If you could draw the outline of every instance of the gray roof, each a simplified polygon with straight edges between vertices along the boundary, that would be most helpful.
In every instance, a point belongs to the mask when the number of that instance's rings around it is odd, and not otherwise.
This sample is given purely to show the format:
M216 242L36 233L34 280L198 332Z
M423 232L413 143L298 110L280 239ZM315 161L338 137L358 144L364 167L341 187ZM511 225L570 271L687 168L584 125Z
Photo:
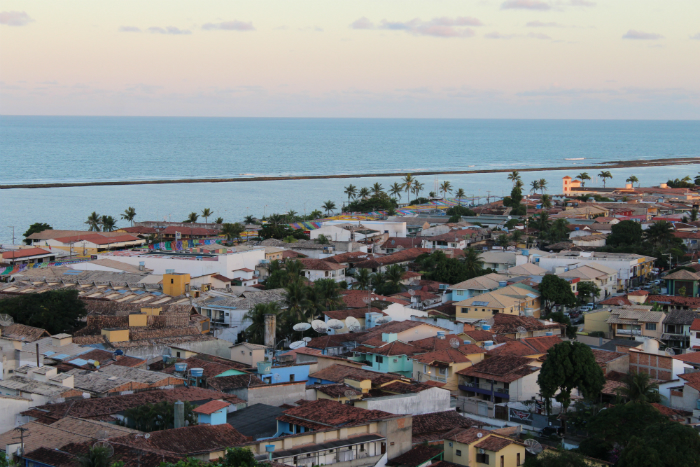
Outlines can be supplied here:
M277 431L277 417L282 415L286 409L264 404L255 404L251 406L237 411L231 412L227 414L227 423L246 436L250 436L256 439L274 436Z
M613 339L606 343L601 346L590 346L593 348L615 352L618 345L626 347L636 347L643 344L642 342L638 342L634 340L628 339Z
M667 315L663 322L664 325L691 325L695 319L700 317L700 314L694 311L686 310L671 310Z

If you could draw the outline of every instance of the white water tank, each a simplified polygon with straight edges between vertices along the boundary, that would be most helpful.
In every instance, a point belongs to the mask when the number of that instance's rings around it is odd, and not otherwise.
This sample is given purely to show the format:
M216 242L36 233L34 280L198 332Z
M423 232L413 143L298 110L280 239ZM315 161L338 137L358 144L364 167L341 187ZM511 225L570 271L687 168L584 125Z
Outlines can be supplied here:
M659 342L653 339L646 339L643 343L643 351L647 353L658 353L659 347Z

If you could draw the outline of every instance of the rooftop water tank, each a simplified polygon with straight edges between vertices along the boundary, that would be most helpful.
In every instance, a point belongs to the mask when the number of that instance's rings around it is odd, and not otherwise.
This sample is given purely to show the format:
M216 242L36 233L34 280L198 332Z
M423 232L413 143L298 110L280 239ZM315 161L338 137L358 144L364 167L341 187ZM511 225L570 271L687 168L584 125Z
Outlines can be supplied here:
M508 286L507 285L507 281L499 281L498 283L500 288Z
M440 339L445 339L445 332L443 331L438 331L437 333L437 337Z
M546 331L545 336L553 336L553 333L551 332L547 332Z
M190 371L190 373L192 377L202 377L203 375L203 368L192 368Z
M522 250L522 255L527 256L529 255L529 250L525 249Z
M491 326L487 324L483 324L482 326L482 330L487 331L491 329Z
M263 374L269 374L271 371L271 362L267 361L260 361L258 362L257 363L258 373L262 375Z
M178 372L185 372L187 368L187 363L176 363L175 366L175 371Z

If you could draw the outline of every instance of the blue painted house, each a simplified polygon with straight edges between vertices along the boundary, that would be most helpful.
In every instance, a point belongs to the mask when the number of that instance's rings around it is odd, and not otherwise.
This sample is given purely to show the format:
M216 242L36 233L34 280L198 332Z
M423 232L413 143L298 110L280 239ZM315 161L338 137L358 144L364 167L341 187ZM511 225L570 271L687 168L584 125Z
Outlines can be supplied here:
M218 400L213 400L192 410L198 416L198 424L202 425L204 424L215 425L219 425L227 423L227 416L228 408L231 404L230 403Z

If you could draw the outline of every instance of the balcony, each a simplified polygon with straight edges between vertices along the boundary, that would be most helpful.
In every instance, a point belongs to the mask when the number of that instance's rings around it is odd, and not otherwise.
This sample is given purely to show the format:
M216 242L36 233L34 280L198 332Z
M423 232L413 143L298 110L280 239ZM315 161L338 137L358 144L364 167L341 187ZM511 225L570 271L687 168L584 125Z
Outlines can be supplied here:
M641 329L622 329L618 328L617 330L616 328L616 334L621 335L637 335L641 336L642 332Z
M509 399L510 396L508 392L508 388L494 386L493 391L491 391L491 387L481 386L475 383L470 383L464 382L458 385L460 390L466 391L473 392L491 397L492 395L503 399Z

